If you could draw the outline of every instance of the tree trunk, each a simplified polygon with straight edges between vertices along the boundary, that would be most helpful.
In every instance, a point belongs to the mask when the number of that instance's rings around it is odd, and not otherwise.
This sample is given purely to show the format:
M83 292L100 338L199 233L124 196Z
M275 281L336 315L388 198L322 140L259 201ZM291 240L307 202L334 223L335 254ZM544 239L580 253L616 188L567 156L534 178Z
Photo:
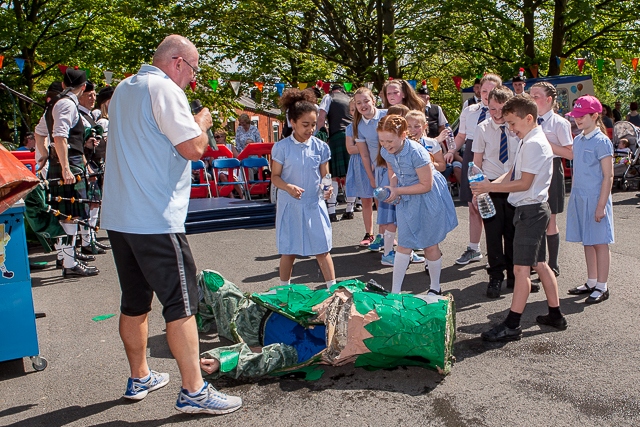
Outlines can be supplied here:
M563 54L564 41L566 29L565 26L565 14L567 7L567 0L555 0L554 18L552 36L548 75L551 76L560 74L560 68L556 58L561 58Z
M522 9L525 32L523 37L524 45L524 52L526 59L527 65L531 65L535 63L535 7L534 0L523 0L523 9ZM528 75L530 72L528 69L527 71ZM526 69L530 67L525 67Z
M398 78L402 77L399 67L399 60L397 54L397 45L395 37L395 9L393 0L383 0L382 5L382 21L384 57L386 61L387 70L390 77Z

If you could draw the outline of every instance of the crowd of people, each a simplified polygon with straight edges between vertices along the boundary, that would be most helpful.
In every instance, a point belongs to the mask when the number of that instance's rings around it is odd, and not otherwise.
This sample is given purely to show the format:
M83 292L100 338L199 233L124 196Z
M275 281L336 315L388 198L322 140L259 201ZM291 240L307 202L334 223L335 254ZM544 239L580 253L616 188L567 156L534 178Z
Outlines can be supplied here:
M288 89L279 100L288 122L282 139L274 145L271 155L271 184L277 188L276 246L280 257L280 284L289 285L296 256L316 256L328 289L337 282L332 256L332 223L355 218L354 212L361 211L365 234L359 246L381 253L380 263L392 267L390 292L400 294L408 263L424 263L428 277L427 294L442 295L440 276L444 260L439 245L459 225L448 180L459 183L459 200L467 204L469 241L456 263L462 265L482 260L481 237L485 233L489 298L499 298L503 283L514 292L506 320L481 335L485 341L507 341L521 339L520 319L530 293L540 290L530 279L532 271L537 274L547 297L548 313L537 317L537 323L563 330L568 325L560 309L558 288L560 237L556 214L567 211L566 241L583 243L587 268L585 283L569 290L570 295L588 295L584 303L595 304L608 300L609 246L614 240L611 195L614 147L606 134L606 109L594 96L579 97L569 114L579 131L573 139L570 121L555 112L556 89L550 83L538 82L525 91L526 78L516 75L511 91L496 74L487 74L474 83L474 96L465 102L455 137L440 106L432 103L426 84L416 90L403 79L389 79L377 95L363 86L350 95L338 84L320 100L313 90ZM184 230L191 180L191 162L201 159L208 144L206 133L213 124L207 107L193 116L183 89L197 78L199 55L193 43L174 34L159 44L151 65L143 65L136 75L97 93L83 71L67 69L62 83L49 87L47 109L34 134L38 165L50 186L51 204L61 212L63 234L55 243L63 276L99 274L88 262L111 247L122 291L120 332L131 371L124 397L137 401L169 382L169 375L150 370L146 358L148 317L154 293L162 303L169 345L181 371L182 385L175 407L182 412L220 414L235 411L243 405L240 398L221 393L203 380L195 318L198 307L196 268ZM247 115L240 115L232 152L236 156L249 143L263 140ZM572 192L566 209L563 159L573 160ZM493 201L494 215L482 215L476 200L488 193ZM113 247L98 242L93 231L99 217ZM471 163L483 170L485 180L468 182ZM347 208L340 218L336 215L337 196L342 190ZM227 140L224 130L213 132L219 145ZM627 121L640 121L633 102ZM74 249L78 233L82 241L80 252ZM612 120L621 119L617 104Z
M424 262L429 282L425 293L441 294L440 275L443 259L438 245L458 223L446 177L455 171L460 187L459 198L469 206L469 244L455 263L463 265L482 259L481 238L485 233L488 281L486 296L498 299L506 278L506 287L514 290L511 309L505 321L481 335L488 342L521 339L520 319L529 294L544 288L550 310L537 318L538 323L562 330L568 326L559 306L558 288L560 239L557 214L568 210L566 241L583 243L587 268L586 283L569 290L569 294L586 295L585 304L598 304L608 299L609 244L614 242L610 192L613 180L613 146L605 131L603 106L594 96L579 97L565 119L555 111L557 93L553 84L538 81L525 92L526 80L522 75L514 77L514 91L504 86L501 77L489 73L476 82L474 97L469 99L461 114L458 132L450 146L443 143L452 135L441 107L431 104L426 86L416 91L403 79L388 80L381 89L380 100L366 87L357 88L350 100L339 86L332 87L332 104L339 102L344 121L326 121L325 99L318 107L312 90L289 89L281 97L281 106L287 113L293 134L274 144L272 184L279 189L276 227L281 285L289 285L294 256L317 256L328 288L334 284L336 275L330 255L332 239L331 223L338 220L335 211L335 194L343 169L332 187L322 189L322 178L336 169L332 159L338 155L340 165L347 164L344 186L349 210L357 198L361 202L365 235L359 245L374 251L382 250L381 264L392 267L391 292L399 293L409 262ZM326 144L314 136L314 128L333 127L345 132L344 147ZM574 160L571 198L565 210L564 159ZM477 196L489 193L496 213L483 218L478 208ZM486 180L469 184L468 169L473 163L483 171ZM581 132L572 138L570 116ZM530 282L532 272L538 275L540 284ZM378 228L374 234L373 213L375 208ZM377 200L376 196L386 189L386 195ZM424 258L415 253L424 250Z

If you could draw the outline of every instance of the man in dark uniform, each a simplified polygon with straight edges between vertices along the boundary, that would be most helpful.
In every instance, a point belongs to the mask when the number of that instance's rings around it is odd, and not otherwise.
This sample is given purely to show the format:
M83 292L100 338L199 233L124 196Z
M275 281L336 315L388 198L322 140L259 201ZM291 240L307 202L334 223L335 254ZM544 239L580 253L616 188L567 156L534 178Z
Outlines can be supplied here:
M513 77L512 80L512 84L515 95L520 95L524 93L526 84L526 79L524 75L519 74L519 75Z
M352 122L352 116L349 109L350 97L346 94L342 85L337 84L333 86L330 94L324 96L320 104L319 109L316 129L319 130L325 127L325 123L329 127L328 131L329 138L328 143L331 153L331 159L329 163L329 168L332 178L333 191L328 203L328 211L331 222L335 222L339 221L336 215L336 208L338 189L338 180L346 177L350 156L346 148L346 141L345 128ZM341 219L353 219L353 213L355 202L355 198L347 198L347 208Z
M435 104L430 103L430 95L425 81L422 86L417 91L418 96L425 102L425 114L428 126L427 132L427 136L431 138L435 138L444 130L447 120L440 106Z
M67 238L59 238L55 247L63 256L63 276L89 276L98 274L98 269L77 261L74 248L78 227L74 220L78 218L87 219L85 205L72 199L86 199L86 184L80 177L84 175L85 165L83 150L85 139L85 126L78 110L78 98L85 90L87 78L84 71L68 68L63 79L63 92L51 100L45 113L45 117L49 136L49 140L54 142L49 147L49 166L47 177L50 183L51 206L62 213L60 223L67 234ZM61 201L56 201L55 197L63 197Z
M91 174L99 172L104 159L104 146L102 138L102 128L97 126L94 117L91 113L95 105L97 94L96 96L95 86L91 81L87 81L85 90L82 95L78 98L79 104L79 111L84 123L85 129L90 130L86 138L84 146L84 154L87 166L87 172ZM97 202L89 204L89 224L95 227L98 218L101 196L101 192L100 177L88 177L86 181L88 198ZM86 226L80 226L79 233L82 238L82 253L94 255L99 254L104 254L109 246L104 245L97 241L94 231Z

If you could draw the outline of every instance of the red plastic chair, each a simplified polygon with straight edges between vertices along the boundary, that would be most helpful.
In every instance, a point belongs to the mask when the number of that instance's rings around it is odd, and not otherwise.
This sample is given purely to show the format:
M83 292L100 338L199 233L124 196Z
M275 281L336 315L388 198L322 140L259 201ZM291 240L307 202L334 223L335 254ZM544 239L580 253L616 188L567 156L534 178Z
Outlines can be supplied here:
M22 163L29 168L31 172L35 175L36 167L35 152L24 150L25 151L11 151L11 154L15 156Z

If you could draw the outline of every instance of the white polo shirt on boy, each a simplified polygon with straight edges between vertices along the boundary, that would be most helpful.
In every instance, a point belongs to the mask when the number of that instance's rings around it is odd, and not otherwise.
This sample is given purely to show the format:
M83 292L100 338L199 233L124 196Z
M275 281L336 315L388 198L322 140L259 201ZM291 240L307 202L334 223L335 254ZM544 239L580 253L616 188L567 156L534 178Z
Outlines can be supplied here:
M548 198L548 192L551 181L553 164L552 162L553 154L550 144L540 126L536 126L524 138L520 144L515 157L515 169L512 175L513 180L521 179L523 171L535 175L530 188L525 191L509 193L508 202L516 207L546 202Z

